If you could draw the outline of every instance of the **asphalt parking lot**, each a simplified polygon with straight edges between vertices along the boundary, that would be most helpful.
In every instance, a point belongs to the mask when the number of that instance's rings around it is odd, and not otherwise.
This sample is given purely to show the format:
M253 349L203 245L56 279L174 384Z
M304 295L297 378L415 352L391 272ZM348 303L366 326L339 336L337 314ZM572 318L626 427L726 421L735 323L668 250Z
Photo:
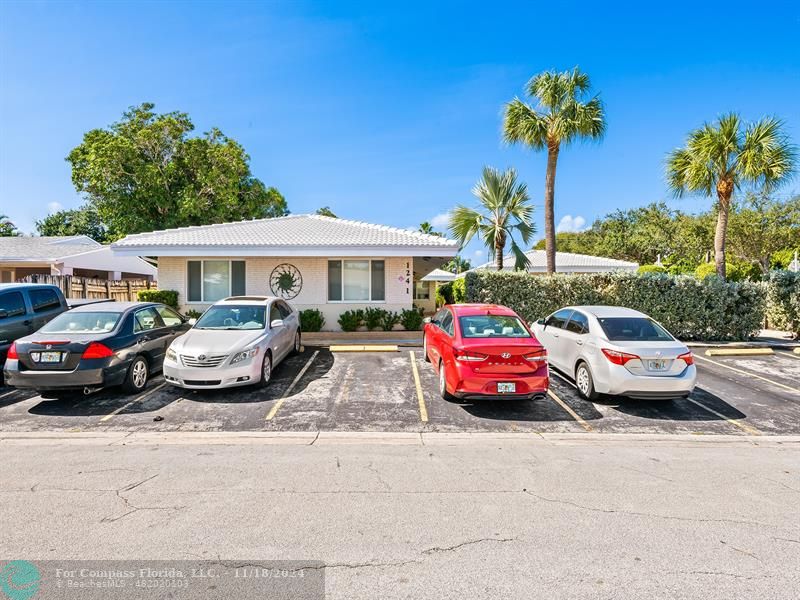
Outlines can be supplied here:
M139 396L126 396L114 389L63 400L45 400L30 392L0 388L0 431L262 431L543 432L650 433L774 435L800 434L800 356L778 350L771 356L705 357L702 349L695 349L699 374L697 388L690 398L667 401L646 401L609 397L593 403L581 400L569 379L553 372L549 397L539 401L447 402L438 396L434 369L422 359L421 348L400 348L397 352L333 353L327 348L308 347L276 367L270 386L265 389L239 388L223 391L186 391L166 384L161 376L156 376Z

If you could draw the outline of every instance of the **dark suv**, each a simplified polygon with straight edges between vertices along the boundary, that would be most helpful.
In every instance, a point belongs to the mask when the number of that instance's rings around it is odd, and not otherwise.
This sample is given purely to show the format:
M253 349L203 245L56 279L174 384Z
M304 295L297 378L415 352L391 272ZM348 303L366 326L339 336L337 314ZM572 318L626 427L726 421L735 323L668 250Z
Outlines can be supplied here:
M30 334L36 331L50 320L68 309L68 305L61 290L56 286L44 284L0 284L0 366L5 362L8 349L13 341Z

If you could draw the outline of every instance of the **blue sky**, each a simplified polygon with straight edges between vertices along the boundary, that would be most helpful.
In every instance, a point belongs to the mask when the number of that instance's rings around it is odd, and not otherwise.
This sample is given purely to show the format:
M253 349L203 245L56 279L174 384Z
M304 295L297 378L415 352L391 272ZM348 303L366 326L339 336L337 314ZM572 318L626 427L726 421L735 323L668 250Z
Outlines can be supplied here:
M705 199L670 200L663 181L663 155L682 142L689 130L731 109L750 120L769 114L783 118L795 143L800 143L800 4L719 2L603 4L419 2L74 3L14 2L0 2L0 212L9 214L24 232L57 206L76 207L82 202L72 186L65 157L87 130L114 122L128 106L151 100L160 111L188 111L199 132L217 126L248 149L254 175L284 192L293 213L311 212L326 204L343 217L404 227L441 218L455 203L472 203L470 191L484 165L517 168L537 208L536 222L541 235L545 156L500 142L502 104L521 93L525 81L540 70L578 66L589 73L607 108L608 134L601 144L577 145L561 151L556 192L556 220L579 226L613 210L665 199L684 211L706 208ZM473 243L467 252L474 261L480 247ZM784 193L800 189L797 179Z

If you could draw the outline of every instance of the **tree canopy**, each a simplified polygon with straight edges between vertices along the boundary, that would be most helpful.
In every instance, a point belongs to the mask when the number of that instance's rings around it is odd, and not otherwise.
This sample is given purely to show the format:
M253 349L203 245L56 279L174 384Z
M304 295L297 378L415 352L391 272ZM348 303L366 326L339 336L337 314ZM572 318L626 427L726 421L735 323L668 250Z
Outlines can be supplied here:
M35 226L39 236L70 236L85 235L101 243L107 242L110 236L107 227L103 224L97 211L90 207L82 207L77 209L57 211L40 220L36 221Z
M11 237L20 236L21 232L17 229L16 225L12 222L8 216L4 214L0 214L0 237Z
M72 166L72 181L77 191L86 194L88 203L115 237L133 233L169 228L284 215L288 213L286 201L276 188L269 187L251 174L248 156L243 147L216 128L198 137L189 137L195 126L185 112L156 114L152 103L144 103L125 112L121 120L104 129L94 129L85 134L82 143L71 151L66 159Z
M325 206L318 209L317 210L315 214L322 216L325 216L334 218L338 218L336 214L327 206Z

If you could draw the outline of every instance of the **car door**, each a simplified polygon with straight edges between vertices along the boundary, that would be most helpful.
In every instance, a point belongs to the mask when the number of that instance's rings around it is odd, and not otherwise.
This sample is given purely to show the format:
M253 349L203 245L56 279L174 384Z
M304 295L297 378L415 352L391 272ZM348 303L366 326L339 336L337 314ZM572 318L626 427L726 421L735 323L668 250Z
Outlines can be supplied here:
M273 327L272 323L277 320L282 321L284 320L277 301L270 303L269 312L269 321L270 335L272 339L271 344L276 363L280 360L287 354L291 341L290 337L291 333L287 324L285 323L277 327Z
M540 333L540 341L547 350L548 354L548 361L553 365L563 370L565 362L562 354L563 350L561 342L561 338L564 328L572 313L572 309L561 309L548 317L545 321Z
M290 347L293 347L294 339L295 335L299 329L299 318L297 312L292 309L285 301L277 301L278 309L281 315L281 317L287 327L287 336Z
M182 316L172 309L164 305L159 305L155 307L169 333L169 339L167 342L167 347L171 344L174 339L182 335L192 327L187 322Z
M65 310L58 292L53 287L46 286L28 288L28 293L33 313L33 326L35 332L56 316Z
M167 347L172 338L172 333L165 325L163 320L155 307L151 306L133 312L133 331L136 345L138 346L139 352L148 354L152 370L157 370L161 368Z
M441 361L447 366L452 366L453 360L453 347L454 325L453 315L450 310L445 308L443 312L442 320L438 323L439 333L439 341L438 345Z
M584 345L588 337L589 329L588 317L579 311L575 310L572 313L560 334L559 345L559 352L560 356L563 360L563 368L569 375L574 375L575 366L579 356L584 349Z
M433 365L437 365L441 357L441 353L442 331L440 325L443 318L447 310L442 308L432 317L430 322L426 328L425 334L428 351L428 355Z
M0 293L0 361L4 357L7 350L12 342L33 332L33 320L27 309L22 291L17 290Z

